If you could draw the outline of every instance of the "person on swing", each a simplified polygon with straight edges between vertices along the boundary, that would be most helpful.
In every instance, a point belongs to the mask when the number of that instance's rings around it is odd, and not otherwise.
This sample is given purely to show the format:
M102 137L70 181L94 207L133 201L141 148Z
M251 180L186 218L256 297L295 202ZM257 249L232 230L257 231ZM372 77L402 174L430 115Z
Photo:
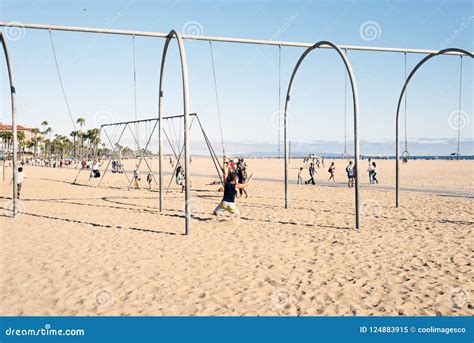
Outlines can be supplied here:
M218 206L214 210L213 214L217 216L225 212L226 211L231 213L234 217L238 217L240 214L240 212L236 205L235 201L237 194L237 189L245 189L249 185L251 177L244 183L238 183L237 176L235 173L232 172L225 176L225 181L223 189L224 193L222 200Z

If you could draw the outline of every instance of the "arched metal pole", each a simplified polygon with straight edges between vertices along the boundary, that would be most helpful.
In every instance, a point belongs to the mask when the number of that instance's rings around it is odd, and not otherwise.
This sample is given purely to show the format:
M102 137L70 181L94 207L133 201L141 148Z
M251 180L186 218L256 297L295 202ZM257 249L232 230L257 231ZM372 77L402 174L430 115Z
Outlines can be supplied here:
M4 35L0 31L0 38L4 52L8 73L10 86L12 115L12 130L13 148L12 152L13 166L13 177L12 184L13 182L12 197L12 214L14 218L17 214L17 137L16 114L16 93L15 84L12 66L8 49L6 41ZM4 153L4 159L5 157L5 151Z
M395 195L396 201L396 207L398 208L400 203L399 200L399 189L400 181L399 162L400 157L399 136L399 113L402 101L406 91L408 84L416 72L422 65L435 56L447 54L455 52L474 58L474 55L468 51L458 48L449 48L438 51L437 53L433 53L426 56L414 67L405 81L398 101L396 115L396 179L396 190Z
M162 125L163 109L164 87L164 71L167 53L170 42L173 38L177 39L180 54L182 78L183 102L184 128L184 146L185 160L184 164L185 172L185 235L189 234L190 226L190 180L189 161L190 157L189 126L189 100L188 77L188 69L184 43L180 33L175 30L171 30L167 36L164 46L160 71L159 94L158 119L159 141L159 189L160 199L159 203L160 211L163 211L163 172L162 168L163 162L163 152L162 148L163 138L162 134L163 132Z
M321 47L329 47L336 50L344 63L349 76L351 86L353 101L354 123L354 146L355 168L356 177L355 180L355 216L356 228L360 230L360 214L359 191L359 135L358 137L359 126L358 95L356 82L351 65L347 57L341 49L336 45L328 41L320 41L307 49L300 57L292 73L289 84L286 97L284 115L284 137L285 181L285 208L288 208L288 137L287 133L288 127L288 112L291 89L295 76L302 62L309 53L314 50Z

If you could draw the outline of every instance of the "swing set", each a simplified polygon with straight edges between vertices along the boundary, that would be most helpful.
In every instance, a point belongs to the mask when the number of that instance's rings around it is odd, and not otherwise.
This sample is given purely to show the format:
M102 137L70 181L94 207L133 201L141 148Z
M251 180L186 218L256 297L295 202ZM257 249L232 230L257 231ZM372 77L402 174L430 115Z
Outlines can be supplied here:
M133 36L135 116L137 116L135 54L135 36L165 38L161 63L159 87L158 118L150 119L158 128L159 175L158 179L159 191L159 209L163 212L163 174L162 170L163 154L162 138L164 134L163 122L167 120L164 114L164 75L167 53L171 40L176 39L179 51L181 70L183 109L181 116L183 123L183 145L179 155L175 150L174 154L177 161L181 161L181 156L184 152L185 190L185 204L184 208L185 222L185 234L189 233L191 220L190 187L190 144L189 139L190 117L197 117L189 112L189 94L187 61L184 40L209 41L217 112L219 119L223 158L225 154L221 115L212 42L219 42L278 46L279 52L278 71L279 79L279 109L281 104L281 46L305 48L294 68L289 83L285 100L283 127L285 193L284 202L285 208L289 207L288 172L289 155L288 132L288 111L291 91L298 69L307 55L314 50L327 49L335 49L345 66L344 103L344 156L348 155L346 127L347 117L347 91L348 79L351 87L354 122L354 148L355 174L359 176L359 136L358 127L359 119L357 86L354 73L347 55L348 50L374 52L407 53L427 55L415 67L406 78L398 103L396 117L396 166L397 170L396 203L398 208L399 178L399 114L401 102L406 90L408 83L420 66L433 57L440 55L456 55L474 57L472 53L463 49L451 48L438 51L434 50L410 49L345 45L339 45L326 41L321 41L315 44L305 43L220 37L196 36L182 36L177 30L172 30L168 33L138 31L34 24L0 22L0 26L7 27L19 27L23 29L31 29L48 30L51 34L51 30ZM16 163L17 142L16 131L16 98L13 73L7 46L4 36L0 31L0 36L5 56L9 76L11 95L13 138L13 216L17 214L16 199L16 180L17 176ZM359 178L355 178L355 225L358 230L361 226L360 219ZM56 65L63 93L71 119L71 113L62 81L56 56L55 57ZM217 156L208 143L209 150L220 176ZM122 126L122 132L132 123L136 125L138 121L137 117L135 122L125 122L112 124L118 126ZM405 136L405 149L403 153L405 157L409 157L407 140ZM200 124L202 134L209 144L208 139ZM151 169L142 153L140 160L145 160L146 165ZM459 130L457 154L459 158ZM114 157L118 152L113 150ZM280 131L278 142L280 146ZM136 141L138 150L140 144ZM112 139L107 138L111 144Z
M96 187L100 187L105 176L111 165L114 161L119 161L123 166L123 155L120 144L127 129L131 135L137 148L135 156L135 167L139 169L143 161L146 165L147 171L151 174L154 182L158 184L153 172L151 161L152 152L151 145L154 136L157 132L158 118L151 118L137 120L102 124L100 128L101 136L103 135L107 140L108 146L111 152L107 157L108 162ZM191 120L190 127L191 130L195 121L198 125L219 179L222 185L223 181L222 169L219 163L219 159L205 131L201 121L196 113L190 113ZM174 168L172 175L175 175L177 167L183 165L182 158L184 147L176 136L176 132L170 131L168 127L168 132L163 128L163 133L165 138L168 143L175 161ZM143 146L136 135L137 130L132 130L132 124L136 129L139 124L145 124L145 145ZM165 116L161 120L171 123L177 120L181 122L184 117L183 115ZM133 178L128 176L129 171L123 168L121 173L126 178L129 190L132 186ZM94 155L94 160L97 161L100 157L96 151ZM168 193L173 179L172 177L165 193ZM112 134L108 135L111 130Z

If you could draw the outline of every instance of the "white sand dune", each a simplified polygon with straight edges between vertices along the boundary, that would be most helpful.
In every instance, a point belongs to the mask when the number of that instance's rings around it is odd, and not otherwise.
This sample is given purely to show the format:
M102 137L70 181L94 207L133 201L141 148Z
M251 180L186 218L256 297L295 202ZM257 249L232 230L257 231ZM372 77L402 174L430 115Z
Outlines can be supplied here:
M193 177L192 206L194 212L190 236L184 236L183 197L174 183L165 198L165 211L159 212L156 185L153 190L128 190L124 175L106 174L102 188L96 188L97 180L88 181L88 173L81 173L78 185L71 185L77 170L27 167L27 178L20 203L21 213L16 219L9 218L10 211L0 211L1 265L0 315L473 315L473 230L474 226L473 199L411 192L402 192L402 208L394 208L394 192L373 188L362 188L362 231L354 231L354 193L351 189L290 184L290 209L283 210L283 183L256 181L249 188L250 198L237 200L243 216L239 219L216 218L210 214L222 196L209 184L211 177ZM410 161L402 170L402 186L459 190L473 190L474 161ZM280 178L283 172L281 160L250 159L249 170L261 178ZM378 161L379 179L382 184L394 184L394 161ZM10 169L1 184L0 200L4 208L11 206ZM211 161L195 157L192 163L192 173L212 174ZM345 162L336 160L336 180L344 181ZM327 180L328 160L325 167L318 170L317 179ZM299 163L292 160L290 172L295 180ZM364 161L361 181L367 184ZM153 159L151 168L156 169L158 163ZM167 173L172 168L165 162Z

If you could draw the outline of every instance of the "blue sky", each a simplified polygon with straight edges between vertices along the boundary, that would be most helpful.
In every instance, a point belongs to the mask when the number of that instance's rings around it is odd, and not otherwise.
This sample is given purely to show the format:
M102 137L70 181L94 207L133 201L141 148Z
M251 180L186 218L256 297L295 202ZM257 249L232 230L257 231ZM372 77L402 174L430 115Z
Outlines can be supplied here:
M165 32L173 28L184 32L196 29L199 34L208 35L310 42L326 40L339 44L439 49L449 46L473 50L473 10L471 1L201 1L44 1L2 0L0 18L4 21L115 28ZM132 37L62 32L52 32L66 91L74 117L85 116L88 128L107 120L120 121L134 118ZM279 110L278 87L278 48L239 44L213 43L225 141L239 142L277 142L278 130L272 123L272 114ZM294 141L344 141L344 66L334 51L322 50L311 54L301 67L292 91L290 137ZM9 43L16 76L19 108L19 123L37 127L41 120L48 120L55 133L68 134L73 128L61 93L47 31L30 30L13 33L3 29L12 38ZM349 55L359 86L361 140L377 142L394 140L394 118L398 97L404 78L404 55L396 54L350 51ZM423 67L410 85L408 97L408 140L455 138L458 132L450 124L450 114L458 109L460 57L445 56L434 59ZM212 140L220 141L209 46L207 42L186 41L190 83L191 111L198 112ZM159 71L163 39L136 37L138 118L156 117ZM182 113L177 46L173 42L167 62L165 110L167 114ZM466 112L466 123L461 132L462 139L473 139L472 108L472 61L464 57L463 74L462 109ZM282 52L282 100L286 91L291 71L304 49L283 47ZM2 62L1 121L9 122L10 114L5 66ZM352 114L349 100L347 115L348 140L352 139ZM412 68L423 56L408 54L408 68ZM369 29L365 34L360 31L368 25L375 29L375 36Z

